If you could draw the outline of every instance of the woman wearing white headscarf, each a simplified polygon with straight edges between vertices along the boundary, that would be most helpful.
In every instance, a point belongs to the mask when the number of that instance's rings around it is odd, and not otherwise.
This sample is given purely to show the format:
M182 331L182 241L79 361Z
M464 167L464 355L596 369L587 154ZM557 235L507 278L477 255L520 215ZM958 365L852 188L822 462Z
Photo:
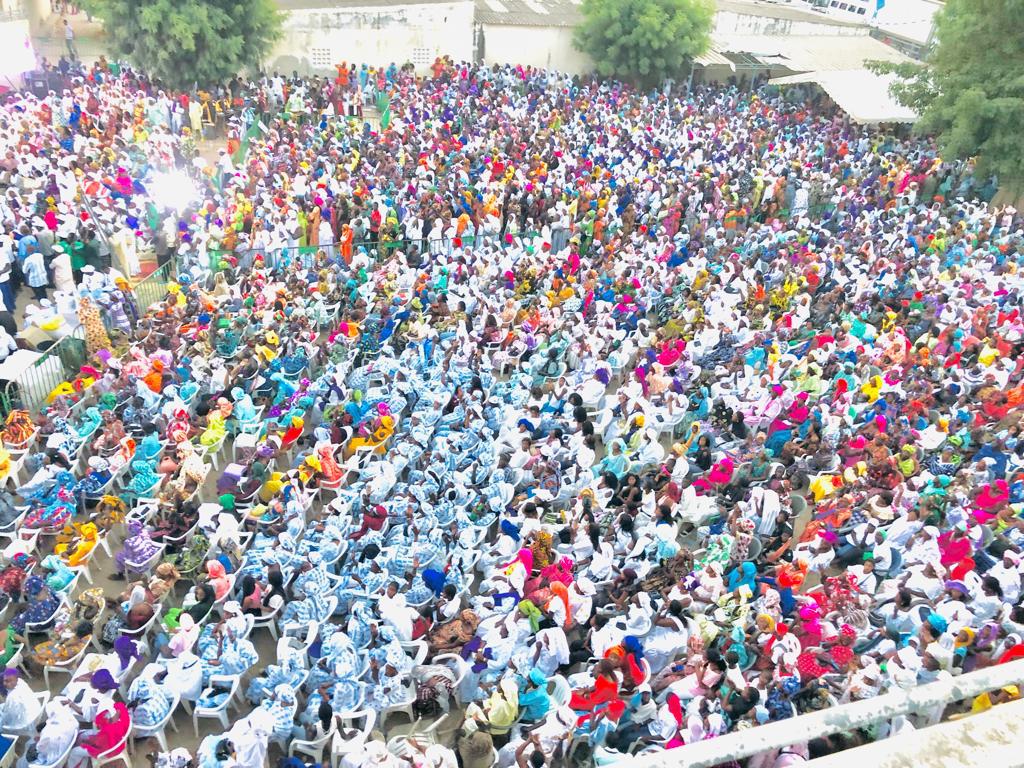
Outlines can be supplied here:
M64 755L77 736L79 725L74 713L64 699L56 699L49 702L45 709L45 722L35 741L36 756L33 760L25 761L30 768L53 765Z
M533 654L533 665L544 673L547 678L554 675L560 666L569 663L569 646L564 630L559 626L540 630L536 635Z

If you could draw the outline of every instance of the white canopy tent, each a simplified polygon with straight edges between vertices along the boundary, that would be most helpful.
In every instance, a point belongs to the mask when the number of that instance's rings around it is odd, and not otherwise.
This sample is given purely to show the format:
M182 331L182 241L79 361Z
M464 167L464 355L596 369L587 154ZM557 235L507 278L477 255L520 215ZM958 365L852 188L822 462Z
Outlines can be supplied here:
M776 85L786 85L804 83L817 83L839 107L849 114L853 121L863 124L872 124L892 122L908 123L916 121L918 115L913 110L898 103L890 93L890 87L896 79L894 75L878 74L866 69L831 71L814 71L772 79L770 83Z

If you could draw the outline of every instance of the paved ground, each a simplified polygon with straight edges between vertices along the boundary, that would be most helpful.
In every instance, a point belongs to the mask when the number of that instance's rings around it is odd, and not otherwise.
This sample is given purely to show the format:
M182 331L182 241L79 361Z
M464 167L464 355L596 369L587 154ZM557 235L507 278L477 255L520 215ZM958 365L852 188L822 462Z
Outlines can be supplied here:
M33 31L33 40L38 56L54 64L61 55L67 55L62 20L67 19L75 33L75 44L78 51L78 58L90 64L101 55L108 53L105 35L101 24L97 21L90 21L84 12L65 16L53 15L38 28Z

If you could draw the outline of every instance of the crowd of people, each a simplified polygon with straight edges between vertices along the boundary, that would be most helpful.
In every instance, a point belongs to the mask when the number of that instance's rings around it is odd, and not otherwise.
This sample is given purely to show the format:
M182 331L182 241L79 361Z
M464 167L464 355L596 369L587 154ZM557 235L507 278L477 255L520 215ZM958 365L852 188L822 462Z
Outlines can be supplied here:
M584 765L673 748L1015 659L1024 652L1021 568L1024 489L1021 218L1011 206L990 207L992 185L967 163L943 161L928 137L858 125L812 94L716 85L655 92L517 67L477 67L438 60L427 78L406 69L340 69L335 79L268 78L229 86L229 144L211 164L196 152L192 129L172 117L196 103L118 65L98 64L60 95L8 94L0 126L7 153L3 215L9 250L20 260L26 239L77 237L95 212L136 249L141 238L177 268L161 302L104 323L93 300L109 303L119 285L68 293L85 326L92 386L55 397L39 415L15 410L2 429L0 520L10 542L0 580L7 618L0 732L19 735L22 766L81 765L153 735L155 765L259 768L269 756L362 767L498 768ZM1020 697L1010 685L968 701L759 754L747 766L779 768ZM162 729L180 708L204 719L233 707L238 720L189 748L169 749ZM382 131L342 117L364 71L390 95L393 121ZM159 173L187 166L197 197L180 211L157 207ZM67 687L42 701L40 671L71 674ZM99 567L125 582L121 595L90 586ZM254 636L277 637L274 659L260 658ZM87 279L115 281L100 262Z

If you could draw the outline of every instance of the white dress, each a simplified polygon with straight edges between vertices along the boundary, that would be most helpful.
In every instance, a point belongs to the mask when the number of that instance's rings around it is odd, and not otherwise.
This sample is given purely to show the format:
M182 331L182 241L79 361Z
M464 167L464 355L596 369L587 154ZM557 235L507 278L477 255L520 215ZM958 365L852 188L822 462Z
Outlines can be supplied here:
M26 728L34 721L41 711L41 706L28 684L19 678L14 688L7 692L3 702L0 706L0 722L5 732L12 730L22 730Z

